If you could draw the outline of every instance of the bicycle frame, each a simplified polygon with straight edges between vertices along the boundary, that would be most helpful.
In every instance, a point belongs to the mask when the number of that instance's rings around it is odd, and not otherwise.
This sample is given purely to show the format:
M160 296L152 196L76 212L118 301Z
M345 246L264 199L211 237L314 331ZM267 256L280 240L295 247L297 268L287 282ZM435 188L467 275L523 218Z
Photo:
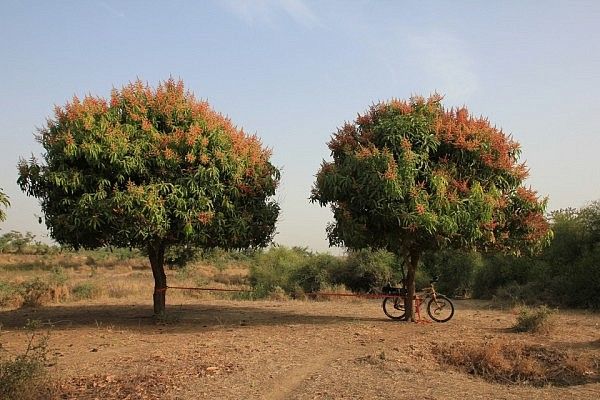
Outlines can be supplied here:
M420 309L423 304L429 299L427 306L427 312L430 317L437 322L445 322L452 318L454 311L454 307L449 299L445 296L437 293L435 289L434 283L438 281L436 276L430 282L429 286L416 293L413 299L412 306L419 322L423 322L428 321L421 318ZM403 319L404 302L402 297L388 297L384 299L382 306L385 314L392 319ZM451 312L447 318L439 316L445 310ZM403 313L396 315L396 310ZM388 306L388 302L393 300L393 304L390 302Z

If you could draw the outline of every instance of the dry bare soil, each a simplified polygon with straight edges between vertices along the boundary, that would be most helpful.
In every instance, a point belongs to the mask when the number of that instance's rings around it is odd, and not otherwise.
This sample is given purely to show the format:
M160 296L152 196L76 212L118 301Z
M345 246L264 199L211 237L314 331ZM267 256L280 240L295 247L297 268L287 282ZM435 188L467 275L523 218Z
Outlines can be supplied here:
M52 376L60 382L60 398L88 399L484 399L600 399L597 364L600 351L600 314L572 311L559 313L555 330L544 336L510 331L516 316L509 310L490 310L485 303L467 300L456 301L456 316L448 323L407 323L386 319L377 300L323 301L239 301L212 299L179 298L171 296L169 315L162 324L150 318L151 304L140 300L108 299L0 311L3 344L9 351L18 352L26 342L23 328L28 318L50 323L50 349ZM534 385L527 383L492 382L445 364L437 358L434 350L462 344L483 348L499 343L531 344L549 352L567 352L571 357L597 360L592 370L584 372L582 381L563 384Z

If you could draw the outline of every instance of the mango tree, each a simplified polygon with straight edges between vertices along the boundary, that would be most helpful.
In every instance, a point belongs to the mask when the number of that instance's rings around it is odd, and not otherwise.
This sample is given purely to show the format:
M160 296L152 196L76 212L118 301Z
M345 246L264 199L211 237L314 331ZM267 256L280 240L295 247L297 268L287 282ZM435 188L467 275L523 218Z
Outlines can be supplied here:
M496 249L519 252L522 248L536 249L550 237L549 225L544 216L546 200L541 200L534 191L522 185L529 171L519 160L520 151L519 144L481 117L472 117L466 108L444 110L439 95L428 98L414 97L407 101L393 100L373 105L365 114L339 128L328 144L333 160L324 162L317 174L311 197L312 202L331 206L335 220L326 228L330 244L354 249L370 247L387 249L404 258L407 269L406 281L408 292L405 303L410 305L415 292L415 272L423 252L443 248ZM406 318L414 320L413 307L406 307Z
M9 199L7 195L2 191L2 188L0 188L0 222L4 221L6 218L6 213L4 209L4 208L8 208L10 205Z
M39 199L51 237L62 245L90 249L106 246L132 247L147 250L155 282L154 314L162 314L165 309L165 292L167 285L164 269L164 251L171 246L188 245L204 248L240 249L266 246L272 239L280 207L272 199L279 181L279 170L270 163L270 150L263 147L258 138L247 134L211 108L207 102L198 100L185 90L182 82L169 79L154 89L138 81L112 91L110 99L88 96L81 100L75 97L63 107L56 107L55 114L39 132L37 137L45 151L40 162L34 157L19 162L19 186L29 195Z

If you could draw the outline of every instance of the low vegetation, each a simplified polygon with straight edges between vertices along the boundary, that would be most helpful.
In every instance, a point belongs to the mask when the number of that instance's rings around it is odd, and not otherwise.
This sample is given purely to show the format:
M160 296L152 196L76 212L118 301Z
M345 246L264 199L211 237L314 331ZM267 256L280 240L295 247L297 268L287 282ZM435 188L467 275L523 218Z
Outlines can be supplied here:
M515 331L520 332L542 333L546 334L550 333L554 326L554 321L553 317L556 312L544 305L534 308L525 306L521 307L518 313L516 325L514 327Z
M25 328L28 332L26 349L21 353L17 354L8 354L2 347L2 342L0 342L0 398L4 399L21 400L52 398L51 394L53 390L53 386L49 378L46 366L48 359L48 345L49 333L38 333L41 326L40 321L29 321Z
M417 288L424 287L431 277L439 275L438 291L459 298L490 299L493 305L510 309L524 305L600 309L600 299L595 292L600 285L600 239L595 221L600 221L600 203L596 202L579 210L569 209L552 213L552 227L555 237L551 244L538 255L515 256L446 250L424 255L415 280ZM244 251L205 250L186 247L174 247L166 256L171 285L228 287L248 291L234 296L240 299L275 298L280 299L303 299L317 291L360 292L376 292L387 283L399 283L402 278L400 262L395 255L385 251L355 251L341 257L309 251L305 248L275 246L266 250ZM8 232L0 237L0 307L36 306L44 303L86 300L101 298L123 298L152 291L150 268L141 251L126 249L108 249L74 252L67 249L41 244L29 233ZM196 297L223 296L187 291L182 295ZM130 280L131 275L143 275L144 279Z
M491 341L483 343L465 342L459 342L451 344L437 344L432 351L439 362L453 366L462 371L493 382L514 384L519 383L525 383L537 386L542 386L550 383L556 385L566 386L580 384L588 382L600 372L597 360L576 356L572 351L527 343L519 341L504 340Z

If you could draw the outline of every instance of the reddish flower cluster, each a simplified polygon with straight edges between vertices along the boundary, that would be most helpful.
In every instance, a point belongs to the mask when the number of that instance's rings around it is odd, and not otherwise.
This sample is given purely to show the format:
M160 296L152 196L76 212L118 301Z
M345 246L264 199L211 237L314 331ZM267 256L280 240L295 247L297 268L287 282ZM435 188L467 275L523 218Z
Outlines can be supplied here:
M525 236L525 240L531 243L536 243L543 239L547 234L550 229L549 223L541 212L531 212L524 216L521 221L526 228L528 233Z
M386 171L383 176L384 176L384 179L389 180L393 180L397 177L398 167L398 166L396 162L392 156L390 155Z
M537 192L530 188L520 187L518 187L516 191L516 195L523 201L527 203L533 204L537 204L539 202L539 198L537 194Z
M334 155L355 149L358 147L359 143L357 139L358 133L354 125L347 123L341 128L336 132L328 144L330 149Z
M197 214L197 218L198 220L201 224L206 225L210 223L213 219L214 218L214 214L213 212L205 211L206 212L201 212Z
M225 134L233 157L244 161L247 170L260 169L267 165L272 151L264 148L256 135L248 135L241 129L236 128L229 119L214 111L206 101L199 101L190 93L185 91L183 82L170 79L161 83L154 89L138 80L125 86L120 90L112 89L109 103L103 99L87 96L82 102L76 97L63 108L57 106L55 110L56 119L53 123L65 123L82 121L85 129L91 130L94 126L94 116L107 113L109 107L120 109L119 115L124 115L143 132L150 133L155 148L148 151L151 155L163 157L168 160L186 161L192 164L197 161L205 165L208 164L210 155L205 151L209 143L208 133L218 131ZM106 128L108 147L117 148L119 143L127 142L130 130L121 129L120 122L114 121ZM214 151L214 156L220 160L224 160L226 147ZM75 145L76 141L70 134L62 137L66 145ZM182 127L182 121L191 118L192 122L185 131ZM42 139L49 142L55 140L42 131ZM193 150L198 142L200 149ZM156 124L160 120L160 129Z
M521 177L525 171L522 166L516 167L516 156L519 149L519 144L506 135L500 130L491 126L488 120L482 117L476 118L470 116L468 111L465 107L441 112L436 121L435 132L438 139L459 149L477 153L484 164L491 168L510 171L514 170Z

